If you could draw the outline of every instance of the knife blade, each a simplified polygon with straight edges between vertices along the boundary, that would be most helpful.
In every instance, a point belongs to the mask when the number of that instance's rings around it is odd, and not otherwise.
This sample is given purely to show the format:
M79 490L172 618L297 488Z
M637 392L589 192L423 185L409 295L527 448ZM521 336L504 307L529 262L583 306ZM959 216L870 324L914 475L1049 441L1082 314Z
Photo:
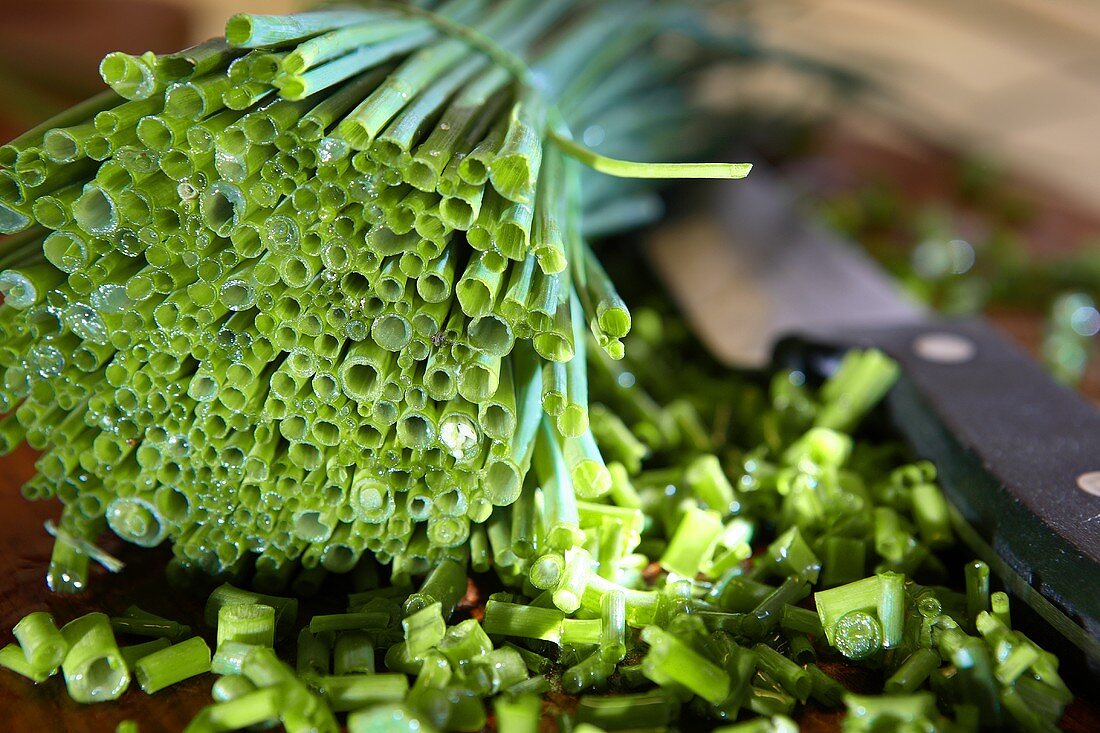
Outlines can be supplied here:
M694 331L719 360L733 366L754 368L812 358L825 368L840 350L856 347L879 347L899 362L903 375L887 400L894 424L917 453L937 464L940 483L952 503L961 537L1001 575L1003 582L1100 668L1100 411L1049 377L1042 368L980 319L944 320L906 299L894 281L852 243L800 215L797 196L773 175L757 166L747 181L711 187L703 210L657 230L648 243L648 254Z

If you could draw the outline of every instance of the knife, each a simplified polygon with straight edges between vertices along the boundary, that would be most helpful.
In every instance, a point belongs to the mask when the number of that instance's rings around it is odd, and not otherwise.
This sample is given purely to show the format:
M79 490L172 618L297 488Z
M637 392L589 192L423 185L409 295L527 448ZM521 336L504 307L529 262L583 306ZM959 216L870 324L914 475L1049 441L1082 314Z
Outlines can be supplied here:
M937 464L940 484L952 505L957 532L977 555L990 564L1010 592L1028 604L1083 653L1092 670L1100 669L1100 411L1047 375L1046 371L980 319L952 320L938 318L904 297L895 282L855 245L799 214L798 197L773 174L757 166L747 180L707 188L697 210L655 231L647 245L650 258L699 337L722 363L744 368L799 364L826 374L845 348L877 347L899 362L903 375L885 400L895 427L917 453Z

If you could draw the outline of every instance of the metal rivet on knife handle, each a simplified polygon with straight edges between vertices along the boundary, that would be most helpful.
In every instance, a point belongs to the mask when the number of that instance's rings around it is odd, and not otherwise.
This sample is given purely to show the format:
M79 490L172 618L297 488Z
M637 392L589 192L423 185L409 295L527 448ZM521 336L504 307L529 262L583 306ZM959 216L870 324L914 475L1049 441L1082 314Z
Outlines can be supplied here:
M1082 491L1096 496L1100 496L1100 471L1091 471L1082 474L1077 477L1077 485Z
M942 364L960 364L973 359L976 354L976 345L969 338L948 332L931 332L920 335L914 340L912 346L913 352L925 361Z

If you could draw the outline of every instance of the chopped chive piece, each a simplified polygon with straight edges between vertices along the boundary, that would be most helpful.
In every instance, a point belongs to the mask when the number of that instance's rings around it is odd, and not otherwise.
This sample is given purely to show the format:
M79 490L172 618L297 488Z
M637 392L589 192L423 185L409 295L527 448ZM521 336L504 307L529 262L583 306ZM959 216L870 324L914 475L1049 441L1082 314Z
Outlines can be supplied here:
M13 634L22 650L31 669L51 674L59 668L68 650L68 645L55 625L52 616L45 612L39 611L27 615L16 624L13 630Z
M433 569L418 592L411 595L405 604L405 615L414 613L435 602L440 603L440 612L445 621L450 617L455 607L467 592L467 580L464 566L452 560L444 560Z
M161 637L171 639L176 639L189 634L191 630L189 626L156 615L134 606L130 606L119 617L112 617L111 622L113 630L117 633L122 633L140 636Z
M323 615L314 616L309 623L309 628L312 633L319 634L330 632L368 629L382 629L390 622L388 614L373 612L351 613Z
M510 697L506 696L497 697L494 701L494 709L499 730L517 733L538 733L541 708L540 698L533 694L523 694Z
M221 607L218 612L217 635L217 646L220 647L226 641L242 642L259 646L274 646L275 626L275 611L272 607L261 604L235 604Z
M332 710L339 712L354 710L370 705L379 703L400 702L409 690L408 679L404 674L370 674L362 675L327 676L316 679L315 684L327 700Z
M239 675L226 675L218 678L212 687L211 696L217 702L224 702L232 700L255 691L257 689L254 684L244 677Z
M298 609L298 599L268 595L240 589L226 583L213 590L205 605L204 620L208 626L216 627L220 608L227 605L244 604L261 604L269 606L275 609L276 639L284 638L290 631L296 621Z
M840 618L851 612L878 609L882 594L880 577L873 576L843 586L815 593L814 598L815 604L829 643L835 646L836 632L835 627Z
M556 609L548 609L497 601L490 599L486 605L484 618L482 625L486 634L546 640L559 644L561 636L561 625L565 615Z
M717 513L692 507L683 516L660 561L662 566L670 572L686 577L693 577L705 564L713 553L715 545L723 529L721 519Z
M965 573L967 608L967 615L971 622L982 612L990 610L989 567L983 561L973 561L965 566Z
M846 613L840 617L833 626L834 646L848 658L856 660L864 659L877 653L883 647L883 636L882 627L877 618L866 612L857 610Z
M205 641L198 636L142 657L135 662L134 675L145 693L151 694L188 678L210 671L211 665L211 652Z
M729 726L721 726L714 729L716 733L797 733L799 726L791 719L785 715L775 715L770 717L760 718Z
M327 675L330 668L330 651L329 644L323 636L312 634L309 628L303 628L299 633L297 641L296 668L299 675Z
M149 641L120 648L121 654L128 668L132 671L136 662L143 657L156 651L168 648L171 644L169 639L161 637Z
M757 644L752 648L756 655L758 668L775 678L787 692L796 698L801 702L805 702L811 693L812 682L807 672L792 661L765 644Z
M442 640L438 644L438 650L456 667L460 667L475 659L488 653L493 649L493 645L482 626L476 619L468 619L453 626L448 627Z
M938 668L941 662L939 654L929 649L916 649L886 681L884 689L887 694L905 694L915 692L934 670Z
M617 663L622 660L627 651L626 600L625 594L617 590L613 590L602 597L601 604L601 618L599 646L601 656L605 661ZM566 631L565 621L563 623L563 638Z
M669 692L659 689L650 692L604 697L585 695L580 698L577 707L577 720L607 730L665 726L675 721L679 714L681 705L679 700Z
M844 699L849 715L856 730L867 730L895 728L905 726L918 726L922 727L934 725L937 716L934 698L930 693L917 693L909 695L885 695L878 697L862 696L851 694L846 695Z
M882 626L883 640L883 647L887 649L895 648L901 643L906 617L907 600L904 585L906 577L897 573L887 572L878 575L881 585L881 594L878 604L877 613Z
M108 617L101 613L91 613L68 623L60 631L69 648L62 664L62 670L70 697L79 702L91 703L116 699L129 687L130 673L115 641Z
M841 683L821 670L816 664L809 664L806 668L811 680L811 697L818 703L828 708L836 708L841 706L848 691Z
M565 670L562 675L562 685L566 692L573 694L589 689L602 689L606 684L608 679L615 669L615 664L604 660L599 651L595 651L574 665Z
M51 676L53 670L42 670L29 663L23 650L17 644L9 644L0 649L0 667L6 668L31 680L36 683L43 682Z
M643 662L643 670L647 677L660 684L665 680L671 680L683 685L711 703L717 704L727 697L730 687L730 678L725 672L701 656L675 637L656 626L647 626L642 632L642 638L649 646L649 650Z
M341 632L336 639L333 651L333 671L336 675L355 674L371 674L375 672L375 654L373 637L367 632L355 631Z
M435 602L403 618L402 624L409 653L415 657L419 657L429 650L438 647L443 640L446 632L446 624L443 618L440 603Z
M357 710L348 716L348 733L433 733L438 729L402 704L381 704Z

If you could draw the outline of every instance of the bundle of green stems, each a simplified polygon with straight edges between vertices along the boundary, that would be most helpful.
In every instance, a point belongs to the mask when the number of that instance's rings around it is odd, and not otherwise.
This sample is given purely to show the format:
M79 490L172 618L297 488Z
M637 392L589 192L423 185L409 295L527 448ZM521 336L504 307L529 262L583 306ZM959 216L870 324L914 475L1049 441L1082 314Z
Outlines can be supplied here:
M65 504L49 578L57 591L84 587L90 545L105 527L143 547L171 540L181 566L230 575L247 564L279 578L289 567L347 573L365 553L414 573L462 553L473 529L543 486L547 510L559 518L562 550L577 533L575 500L604 497L614 484L588 416L586 348L621 359L631 316L586 239L644 221L657 211L652 190L626 177L739 177L747 165L631 163L604 155L650 158L692 147L674 132L691 111L673 82L684 64L655 56L654 39L682 9L645 0L593 4L574 0L449 0L441 3L387 3L282 16L234 15L221 38L169 56L111 53L100 67L110 89L0 147L0 233L1 336L0 452L26 442L44 452L24 493L30 499L58 498Z

